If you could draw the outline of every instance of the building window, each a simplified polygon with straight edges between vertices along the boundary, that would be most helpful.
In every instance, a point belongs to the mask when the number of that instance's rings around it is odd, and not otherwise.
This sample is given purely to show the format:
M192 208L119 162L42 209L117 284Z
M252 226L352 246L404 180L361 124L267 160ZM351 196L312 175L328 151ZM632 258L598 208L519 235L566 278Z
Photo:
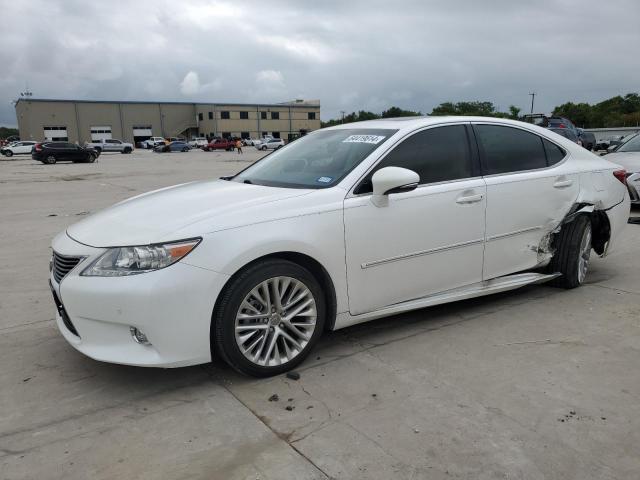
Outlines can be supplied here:
M272 132L272 136L275 138L278 138L279 140L280 136L280 132Z
M228 111L222 111L220 112L221 116L221 119L230 119L230 112Z
M213 120L213 112L209 112L209 120Z
M248 119L249 117L248 112L246 111L241 111L240 114L240 119Z
M227 139L231 138L231 133L229 132L223 132L222 135L223 138Z
M241 132L241 138L246 139L250 138L250 133L248 132Z
M261 136L264 137L266 137L268 134L268 132L264 131L262 133L261 131Z
M203 113L198 113L198 119L199 121L203 121Z
M271 119L274 120L278 120L280 118L279 115L280 112L271 112ZM280 137L275 137L278 138Z
M209 139L212 139L216 137L215 132L210 132L209 137Z
M263 111L261 113L260 111L260 115L262 120L266 120L267 118L267 112Z
M316 118L316 112L308 112L308 120L315 120Z

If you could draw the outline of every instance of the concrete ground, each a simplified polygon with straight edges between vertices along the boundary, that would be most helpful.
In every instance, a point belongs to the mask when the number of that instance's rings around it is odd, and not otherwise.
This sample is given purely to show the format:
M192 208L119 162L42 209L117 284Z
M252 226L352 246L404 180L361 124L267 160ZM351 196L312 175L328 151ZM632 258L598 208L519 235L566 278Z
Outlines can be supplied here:
M298 382L282 376L264 380L241 377L221 363L174 370L145 369L98 363L80 354L65 342L54 324L54 309L47 283L50 238L81 217L129 196L168 185L236 172L261 155L249 147L246 154L193 152L159 155L144 151L130 155L105 154L94 164L44 166L25 158L0 163L0 478L5 479L359 479L640 479L640 226L629 224L616 251L607 259L594 259L586 286L571 291L535 286L504 294L421 310L327 334L300 370Z

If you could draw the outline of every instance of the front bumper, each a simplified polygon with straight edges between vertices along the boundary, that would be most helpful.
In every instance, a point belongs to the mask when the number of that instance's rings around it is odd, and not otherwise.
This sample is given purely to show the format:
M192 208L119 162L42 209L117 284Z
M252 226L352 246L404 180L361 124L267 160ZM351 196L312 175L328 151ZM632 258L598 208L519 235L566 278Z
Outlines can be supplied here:
M64 320L58 307L56 314L58 327L65 338L72 346L84 354L96 360L114 363L139 366L176 367L205 363L211 361L210 336L210 322L216 298L227 280L228 276L180 262L158 271L125 277L82 277L79 273L105 250L79 244L62 232L53 242L53 249L60 254L87 257L57 284L51 275L52 287L77 334L73 333ZM131 327L137 328L147 336L150 345L139 344L131 335Z

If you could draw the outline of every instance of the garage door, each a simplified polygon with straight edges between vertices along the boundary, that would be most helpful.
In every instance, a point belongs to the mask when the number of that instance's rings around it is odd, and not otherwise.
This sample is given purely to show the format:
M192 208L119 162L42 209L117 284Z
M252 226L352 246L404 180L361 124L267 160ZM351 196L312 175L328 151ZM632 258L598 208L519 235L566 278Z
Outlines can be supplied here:
M150 126L134 126L133 129L133 136L136 137L151 137L152 135L152 127Z
M44 136L45 140L50 141L68 141L68 135L66 126L44 126Z
M91 126L91 141L98 141L103 140L112 139L112 135L111 126Z

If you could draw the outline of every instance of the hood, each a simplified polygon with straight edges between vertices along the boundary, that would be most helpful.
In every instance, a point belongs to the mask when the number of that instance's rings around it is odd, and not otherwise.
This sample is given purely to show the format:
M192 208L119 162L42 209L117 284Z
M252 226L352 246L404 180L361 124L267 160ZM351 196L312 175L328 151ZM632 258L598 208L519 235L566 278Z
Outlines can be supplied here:
M625 168L627 172L631 172L635 173L640 172L640 152L616 152L606 155L604 158Z
M307 194L310 190L291 189L268 187L221 180L189 183L166 188L143 194L124 201L90 216L68 228L66 233L78 242L95 247L104 247L148 244L181 239L172 237L172 233L194 224L220 216L236 218L236 224L240 214L246 215L250 222L251 209L269 203ZM219 225L220 230L226 225ZM208 233L203 231L196 235Z

